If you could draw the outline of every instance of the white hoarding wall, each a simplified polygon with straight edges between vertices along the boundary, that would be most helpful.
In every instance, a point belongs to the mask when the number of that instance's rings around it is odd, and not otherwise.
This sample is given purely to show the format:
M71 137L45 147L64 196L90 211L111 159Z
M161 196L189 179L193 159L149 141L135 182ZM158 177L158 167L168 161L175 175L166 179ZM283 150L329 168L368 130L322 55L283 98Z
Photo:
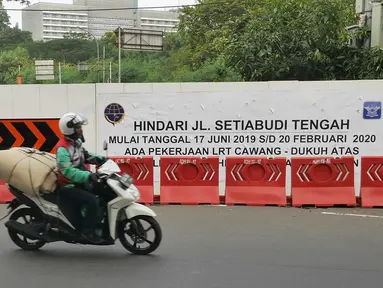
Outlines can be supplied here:
M157 164L160 155L220 155L222 160L229 155L307 156L312 155L340 156L349 155L356 157L356 194L359 195L360 172L359 156L383 156L383 128L381 116L381 108L383 80L370 81L288 82L237 83L186 83L120 84L8 85L0 86L2 101L0 108L1 119L57 118L69 111L83 112L89 119L90 124L85 128L87 149L104 154L101 143L106 139L109 143L109 155L154 155ZM287 194L290 195L290 168L287 162ZM220 175L221 186L220 193L224 194L224 168ZM159 182L159 167L155 168L156 181ZM158 183L156 183L156 194L158 194Z
M89 124L84 129L85 136L87 141L84 146L88 149L93 151L96 150L96 105L95 101L96 89L95 85L89 84L75 84L65 85L67 84L33 85L24 84L22 85L0 85L0 94L1 98L0 113L0 119L31 119L58 118L68 112L75 111L85 114L89 120Z
M382 84L363 82L361 86L354 82L322 82L310 83L294 82L286 87L253 83L255 90L239 84L237 89L222 91L179 92L143 93L101 93L98 98L98 147L102 147L102 141L107 140L109 144L109 155L154 156L157 164L160 156L208 155L218 155L223 160L227 156L237 155L248 156L351 156L356 156L357 190L359 194L359 156L364 155L383 155L383 129L381 115L381 103L383 96L379 91ZM225 182L225 171L221 168L220 181ZM156 181L159 181L159 167L155 170Z

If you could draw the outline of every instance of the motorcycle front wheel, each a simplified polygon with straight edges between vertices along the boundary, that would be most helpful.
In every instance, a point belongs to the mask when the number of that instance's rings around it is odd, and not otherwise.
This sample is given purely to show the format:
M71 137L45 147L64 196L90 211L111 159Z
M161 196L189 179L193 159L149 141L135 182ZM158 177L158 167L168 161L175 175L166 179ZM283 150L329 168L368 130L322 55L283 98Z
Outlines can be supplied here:
M157 249L161 242L162 238L162 231L160 226L156 219L150 216L140 215L130 219L128 219L121 222L118 228L118 236L121 243L125 249L134 254L141 255L147 255L151 253ZM154 232L154 240L148 240L148 235L151 230L155 231ZM141 221L147 222L149 225L149 227L145 228ZM148 247L144 248L140 246L144 244L148 244ZM130 239L133 243L129 243Z

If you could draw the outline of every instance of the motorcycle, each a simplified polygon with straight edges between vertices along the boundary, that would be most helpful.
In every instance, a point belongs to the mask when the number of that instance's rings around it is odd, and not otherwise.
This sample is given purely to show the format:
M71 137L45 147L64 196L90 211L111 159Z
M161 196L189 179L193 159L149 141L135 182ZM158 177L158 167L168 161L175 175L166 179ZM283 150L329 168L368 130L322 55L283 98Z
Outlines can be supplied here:
M134 254L143 255L150 254L158 248L162 239L162 230L156 219L156 213L145 205L136 203L140 198L140 192L133 183L134 179L128 173L118 174L122 171L112 159L108 159L96 169L96 174L102 188L96 189L95 193L100 200L100 219L96 230L98 235L104 240L100 243L95 243L82 236L79 222L86 212L86 207L73 208L73 203L60 203L60 199L56 193L40 195L36 197L30 196L8 184L9 191L16 197L9 205L9 220L5 223L11 240L19 247L25 250L38 250L46 244L54 242L65 242L71 244L96 245L114 245L117 238L125 249ZM154 231L154 240L150 241L146 238L151 227ZM149 229L144 229L141 220L150 224ZM150 245L145 249L138 246L146 242ZM17 222L20 217L25 220L24 224ZM107 143L104 141L104 150L107 150ZM37 242L29 243L28 239ZM132 240L133 244L129 244L128 240ZM22 235L20 239L17 234Z

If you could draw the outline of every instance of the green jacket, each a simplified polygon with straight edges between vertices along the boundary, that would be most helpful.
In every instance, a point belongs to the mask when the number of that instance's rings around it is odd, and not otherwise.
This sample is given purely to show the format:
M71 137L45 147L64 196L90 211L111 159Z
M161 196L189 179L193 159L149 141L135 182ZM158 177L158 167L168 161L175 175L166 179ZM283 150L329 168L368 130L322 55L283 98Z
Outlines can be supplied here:
M86 164L97 164L95 163L90 163L86 160L93 156L96 156L98 160L102 160L105 158L103 156L97 155L89 152L82 146L82 142L79 138L76 142L70 139L64 137L59 141L57 150L56 155L56 159L58 171L58 182L59 186L70 187L74 187L78 185L82 186L89 187L90 181L90 175L93 173L87 169Z

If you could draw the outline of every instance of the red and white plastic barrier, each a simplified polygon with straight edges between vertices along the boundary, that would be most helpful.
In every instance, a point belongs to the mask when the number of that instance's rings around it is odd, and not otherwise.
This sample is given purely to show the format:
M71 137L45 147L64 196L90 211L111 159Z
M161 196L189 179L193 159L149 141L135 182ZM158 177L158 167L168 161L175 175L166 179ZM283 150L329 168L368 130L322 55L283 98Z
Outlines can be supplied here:
M352 206L356 206L356 201L354 183L354 157L335 158L325 157L301 157L299 158L292 158L292 167L291 171L292 187L292 206L298 206L307 205L324 206L343 205Z
M4 204L9 202L13 200L15 198L13 194L11 193L6 185L6 183L0 180L0 204Z
M364 208L371 208L379 206L383 206L383 157L371 157L361 156L361 186L360 190L361 202L361 206Z
M284 206L287 204L286 195L286 158L282 157L271 159L263 157L227 157L226 166L226 183L225 204L230 205L238 204L257 205L273 205Z
M160 175L160 204L167 204L176 203L189 205L206 204L219 204L219 157L198 157L189 156L185 157L161 157L160 160L161 164Z
M154 204L154 169L153 158L152 156L138 157L130 156L118 157L114 156L109 158L113 159L119 166L122 171L127 173L135 179L133 184L140 190L141 198L137 203L150 204Z
M286 177L291 177L291 192L292 206L296 207L305 205L326 206L341 205L356 206L354 163L354 158L349 156L340 158L322 157L292 157L291 162L291 175L286 175L286 157L280 157L275 158L231 156L226 158L226 169L225 198L224 202L228 205L241 204L257 206L262 205L270 205L287 206ZM215 156L207 157L189 156L181 157L160 157L160 204L166 204L177 203L186 205L209 204L220 204L219 185L219 157ZM361 179L360 190L361 206L365 208L383 207L383 156L361 156ZM148 204L154 204L154 162L152 156L139 157L129 156L113 156L111 157L120 166L122 171L129 173L135 180L134 184L140 189L141 195L139 203ZM14 199L4 182L0 180L0 204L8 203Z

